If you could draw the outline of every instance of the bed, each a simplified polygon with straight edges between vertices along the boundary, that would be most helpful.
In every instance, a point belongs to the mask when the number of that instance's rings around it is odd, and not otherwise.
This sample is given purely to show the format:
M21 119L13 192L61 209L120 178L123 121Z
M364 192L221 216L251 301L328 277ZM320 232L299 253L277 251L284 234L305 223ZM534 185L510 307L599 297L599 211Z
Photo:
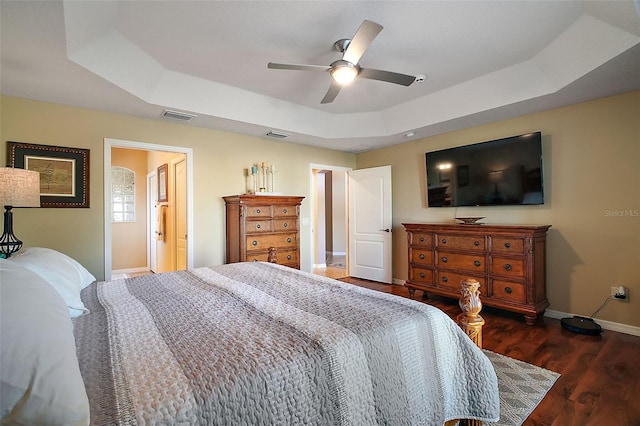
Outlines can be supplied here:
M441 310L419 302L362 288L267 262L240 263L105 282L85 282L92 277L82 276L82 265L72 265L83 281L71 286L81 297L68 302L59 290L52 293L43 284L52 268L33 272L23 256L0 261L2 276L2 415L7 423L25 421L19 416L36 416L43 407L48 410L40 424L93 424L322 425L441 425L453 419L499 420L497 378L490 362L474 342ZM16 329L16 321L33 319L15 304L41 310L55 306L57 315L44 318L47 336L37 338L66 342L58 367L42 372L33 368L26 383L40 383L42 398L16 384L26 373L7 372L4 352L7 343L19 352L14 357L26 357L22 346L42 343L23 341L36 338ZM42 290L47 294L43 299L10 303L4 299ZM52 339L52 322L59 322L62 330ZM53 355L50 341L40 349ZM47 398L55 402L53 409L41 401ZM50 372L64 369L64 379ZM11 317L11 332L5 325L5 317ZM51 380L51 389L46 389L45 379Z

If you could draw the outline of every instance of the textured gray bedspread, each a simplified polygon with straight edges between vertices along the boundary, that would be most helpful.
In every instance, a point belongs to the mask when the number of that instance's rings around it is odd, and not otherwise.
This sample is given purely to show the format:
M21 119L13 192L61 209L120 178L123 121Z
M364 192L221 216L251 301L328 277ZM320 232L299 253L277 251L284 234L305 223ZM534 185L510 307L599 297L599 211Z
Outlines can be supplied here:
M276 265L264 263L239 263L93 284L83 291L82 298L91 313L75 320L77 351L91 406L92 424L305 425L441 425L448 419L469 417L495 422L500 414L496 376L490 361L442 311L422 303L358 287Z

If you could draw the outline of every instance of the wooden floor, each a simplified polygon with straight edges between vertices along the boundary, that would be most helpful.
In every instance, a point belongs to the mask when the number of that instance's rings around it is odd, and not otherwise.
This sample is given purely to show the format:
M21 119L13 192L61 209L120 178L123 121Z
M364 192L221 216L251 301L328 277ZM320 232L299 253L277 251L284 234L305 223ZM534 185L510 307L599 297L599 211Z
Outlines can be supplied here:
M605 330L600 336L585 336L563 330L559 320L543 317L533 326L526 325L522 316L485 307L481 314L486 322L483 336L484 348L560 373L560 377L548 394L523 425L592 426L640 426L640 337ZM354 278L343 278L341 281L409 298L407 289L403 286L383 284ZM438 307L453 317L461 313L456 300L434 297L422 300L423 293L416 290L416 298Z

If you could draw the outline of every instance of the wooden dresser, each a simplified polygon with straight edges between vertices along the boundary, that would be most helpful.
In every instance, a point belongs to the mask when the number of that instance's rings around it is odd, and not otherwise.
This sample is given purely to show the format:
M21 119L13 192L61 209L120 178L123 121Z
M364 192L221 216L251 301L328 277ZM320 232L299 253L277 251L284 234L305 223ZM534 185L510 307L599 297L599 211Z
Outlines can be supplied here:
M299 208L304 197L298 196L277 196L235 195L224 197L226 205L226 262L230 263L250 261L274 261L279 264L299 269L300 261Z
M408 239L408 278L406 284L413 299L416 289L437 295L459 298L461 281L466 278L473 278L480 282L481 299L484 305L524 314L527 324L533 324L538 316L549 306L545 288L545 258L546 236L549 225L532 226L471 224L404 224Z

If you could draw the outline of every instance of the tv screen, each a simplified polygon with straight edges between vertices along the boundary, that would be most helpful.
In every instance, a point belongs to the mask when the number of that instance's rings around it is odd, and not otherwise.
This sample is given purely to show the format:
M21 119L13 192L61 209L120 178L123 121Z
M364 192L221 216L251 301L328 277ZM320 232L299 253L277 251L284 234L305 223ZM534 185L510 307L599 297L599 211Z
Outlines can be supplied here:
M531 205L544 204L542 174L542 145L540 132L527 134L425 153L428 199L429 207L507 205Z

